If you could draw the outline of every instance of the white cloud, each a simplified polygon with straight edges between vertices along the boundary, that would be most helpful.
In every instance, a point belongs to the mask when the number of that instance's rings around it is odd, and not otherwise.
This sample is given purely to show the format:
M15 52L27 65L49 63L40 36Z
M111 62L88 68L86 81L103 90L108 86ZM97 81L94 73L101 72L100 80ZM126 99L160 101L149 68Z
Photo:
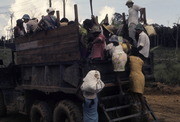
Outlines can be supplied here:
M100 22L105 18L106 14L108 14L109 22L113 16L113 15L115 12L115 8L107 6L106 6L102 8L99 13L99 17L97 18L99 18L99 22Z

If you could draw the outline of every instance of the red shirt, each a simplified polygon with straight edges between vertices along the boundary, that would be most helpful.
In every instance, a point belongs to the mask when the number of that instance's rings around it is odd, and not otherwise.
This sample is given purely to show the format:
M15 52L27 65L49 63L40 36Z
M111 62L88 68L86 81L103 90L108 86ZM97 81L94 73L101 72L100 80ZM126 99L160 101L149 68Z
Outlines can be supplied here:
M98 58L103 59L104 57L105 42L105 36L101 34L99 34L99 36L94 39L91 53L90 58L93 59Z

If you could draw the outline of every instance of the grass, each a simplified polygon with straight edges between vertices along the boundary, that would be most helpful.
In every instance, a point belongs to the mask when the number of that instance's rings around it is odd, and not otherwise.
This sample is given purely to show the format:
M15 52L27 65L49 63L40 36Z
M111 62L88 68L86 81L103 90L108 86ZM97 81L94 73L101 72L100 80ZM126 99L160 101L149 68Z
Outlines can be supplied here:
M12 61L12 54L11 49L0 47L0 59L3 60L4 67L5 65L7 67ZM0 67L1 67L1 66L0 65Z
M158 47L152 51L154 54L154 74L156 81L162 82L166 84L176 85L176 84L180 85L180 49L178 50L176 54L175 53L175 49L173 48Z

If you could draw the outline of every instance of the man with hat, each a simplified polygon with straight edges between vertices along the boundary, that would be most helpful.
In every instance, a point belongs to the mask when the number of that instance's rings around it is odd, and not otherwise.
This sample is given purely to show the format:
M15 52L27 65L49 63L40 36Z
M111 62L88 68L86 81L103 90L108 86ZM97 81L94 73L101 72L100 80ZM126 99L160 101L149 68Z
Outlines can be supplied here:
M138 52L139 50L140 58L145 61L147 61L145 60L149 57L150 43L148 35L144 32L144 28L142 24L137 24L135 28L136 31L139 36L137 46Z
M54 16L55 10L54 9L50 7L51 8L49 8L45 11L49 14L43 17L44 22L45 20L47 24L48 22L48 25L47 25L49 29L52 29L57 28L58 24L57 18Z
M135 37L135 28L138 23L139 23L138 18L138 13L140 10L140 18L142 18L142 8L137 5L134 5L134 2L132 0L128 0L126 3L127 7L129 8L128 12L129 12L128 24L129 36L130 37L133 39L133 45L136 46L137 44Z

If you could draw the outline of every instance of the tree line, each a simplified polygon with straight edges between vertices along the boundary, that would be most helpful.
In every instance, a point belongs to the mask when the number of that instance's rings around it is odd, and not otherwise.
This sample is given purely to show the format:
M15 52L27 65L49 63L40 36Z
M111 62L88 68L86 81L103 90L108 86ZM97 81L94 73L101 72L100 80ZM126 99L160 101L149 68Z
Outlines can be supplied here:
M151 47L161 46L166 47L174 47L178 46L179 48L180 44L180 24L178 24L174 25L171 29L171 27L167 27L163 25L153 24L154 27L156 31L157 35L155 36L150 37L151 43Z

